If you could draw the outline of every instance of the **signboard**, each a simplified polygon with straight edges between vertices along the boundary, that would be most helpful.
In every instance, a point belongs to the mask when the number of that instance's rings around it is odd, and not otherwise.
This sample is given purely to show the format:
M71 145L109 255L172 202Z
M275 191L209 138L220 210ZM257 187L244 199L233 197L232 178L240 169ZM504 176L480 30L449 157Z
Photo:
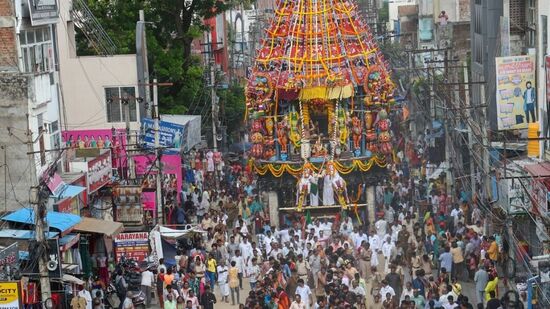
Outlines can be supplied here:
M19 282L0 282L0 309L15 309L22 308L21 300L22 296L22 292L20 287Z
M181 125L169 122L163 121L159 121L159 146L169 148L180 150L185 143L184 136L185 127ZM145 117L142 121L142 126L144 133L143 140L147 146L151 147L155 147L155 139L154 120Z
M54 196L58 196L60 191L62 191L62 190L65 185L65 183L61 178L59 174L55 172L53 176L43 175L43 177L47 177L47 185L50 190Z
M162 172L162 179L161 183L163 188L164 196L167 198L180 199L179 194L181 190L183 180L181 164L181 158L179 154L165 154L161 156ZM155 164L155 156L150 156L135 156L134 159L136 170L136 175L143 176L142 185L144 191L156 189L156 176L157 172L150 167Z
M115 257L117 261L123 256L128 259L133 259L137 261L142 261L146 259L149 254L149 239L148 237L149 233L145 232L137 232L133 233L121 233L116 236L114 240L115 250Z
M88 177L88 189L89 193L93 193L111 181L112 175L112 169L111 154L109 150L99 156L89 161L88 162L88 169L87 173Z
M527 123L533 123L537 121L535 72L535 56L512 56L508 57L496 57L496 77L497 81L496 94L497 126L499 130L522 129L527 128Z
M32 26L34 26L57 23L59 16L58 9L57 0L28 0L28 4L31 21Z
M143 191L141 197L141 202L143 207L144 215L144 225L149 226L153 226L153 219L156 218L157 213L156 208L156 192L154 191Z
M141 200L142 192L141 186L119 186L114 189L114 195L116 207L116 221L121 222L126 225L128 224L139 225L143 224L143 208Z
M79 150L94 148L101 149L110 149L113 158L112 163L114 168L127 167L126 152L126 133L125 129L105 130L100 129L96 130L80 130L62 131L62 138L66 148L67 156L69 161L76 156L76 151ZM80 155L85 154L80 151Z

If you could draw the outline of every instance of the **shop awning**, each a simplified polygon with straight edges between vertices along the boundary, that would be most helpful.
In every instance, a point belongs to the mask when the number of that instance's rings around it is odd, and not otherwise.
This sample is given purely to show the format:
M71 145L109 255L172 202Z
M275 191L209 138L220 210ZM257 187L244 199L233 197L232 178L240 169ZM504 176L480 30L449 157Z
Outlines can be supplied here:
M58 230L62 233L66 232L70 230L77 224L82 220L78 215L55 212L48 212L46 216L46 221L49 226ZM16 211L1 218L1 220L11 222L34 225L35 219L34 210L29 208L23 208Z
M524 169L528 172L534 177L550 178L550 162L541 162L543 163L525 165Z
M197 226L193 226L189 224L185 226L183 230L179 230L168 228L163 226L159 226L159 230L160 234L163 238L170 239L177 239L194 235L196 233L205 233L207 232L201 229Z
M74 245L80 240L80 234L69 234L59 238L59 243L60 249L62 252L66 251Z
M85 283L84 281L74 276L67 274L63 274L62 281L64 282L73 283L79 285L84 285Z
M114 222L85 217L81 217L82 221L75 226L74 229L76 231L92 233L103 234L109 237L113 237L123 231L123 224L119 222Z
M56 198L62 199L67 198L72 198L83 192L86 188L82 186L70 185L65 185L58 193L57 195L52 195Z
M19 239L23 240L34 239L35 237L35 232L30 230L20 230L10 229L6 229L4 230L0 230L0 238L8 238ZM48 238L52 238L56 237L59 233L55 232L48 232Z

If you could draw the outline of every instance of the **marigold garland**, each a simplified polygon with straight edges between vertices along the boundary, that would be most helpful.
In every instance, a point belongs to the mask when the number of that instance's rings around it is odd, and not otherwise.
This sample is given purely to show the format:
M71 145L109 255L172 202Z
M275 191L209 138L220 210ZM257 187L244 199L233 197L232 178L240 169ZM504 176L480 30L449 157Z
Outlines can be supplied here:
M266 163L260 162L260 163L250 160L249 163L253 167L255 172L263 176L269 172L272 175L277 178L281 177L284 173L288 173L296 177L300 176L303 168L300 164L282 163ZM387 165L385 158L374 156L367 161L361 160L352 160L350 165L346 165L339 161L334 161L334 165L336 169L340 174L347 175L354 171L368 172L373 166L384 167ZM311 169L316 173L320 173L320 167L311 164Z

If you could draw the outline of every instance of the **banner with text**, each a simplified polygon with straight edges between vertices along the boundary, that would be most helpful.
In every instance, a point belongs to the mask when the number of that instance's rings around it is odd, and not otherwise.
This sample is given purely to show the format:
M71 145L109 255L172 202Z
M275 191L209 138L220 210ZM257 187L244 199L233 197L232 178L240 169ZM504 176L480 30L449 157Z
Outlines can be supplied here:
M528 127L528 123L532 123L537 121L535 70L535 56L512 56L508 57L496 57L496 79L497 83L496 90L496 102L497 120L498 130L524 129Z
M117 260L118 262L123 255L127 259L133 259L137 261L142 261L146 259L149 254L149 241L147 232L136 232L132 233L121 233L116 236L114 240L116 261Z

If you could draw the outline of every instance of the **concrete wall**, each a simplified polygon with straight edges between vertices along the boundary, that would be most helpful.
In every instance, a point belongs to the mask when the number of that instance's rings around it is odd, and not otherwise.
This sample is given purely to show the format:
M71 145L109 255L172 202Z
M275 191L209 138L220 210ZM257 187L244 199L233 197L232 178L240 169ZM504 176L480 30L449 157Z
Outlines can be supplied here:
M93 56L77 57L75 52L74 31L74 26L69 15L69 10L71 6L71 1L60 1L60 22L57 26L58 32L58 39L60 72L65 110L61 109L66 115L68 130L89 129L107 129L112 127L119 128L125 127L125 122L113 123L108 123L107 119L104 87L117 86L133 86L137 87L138 81L135 55ZM131 123L131 130L139 129L138 123Z
M30 166L27 154L27 146L24 142L26 139L27 122L26 115L28 112L28 90L30 81L30 77L17 73L0 73L0 117L0 122L2 125L4 134L0 134L0 212L15 210L20 208L24 205L28 205L29 197L29 191L31 184L31 174L35 171ZM13 137L5 131L7 127L12 128Z
M486 101L489 106L488 111L491 129L495 130L497 125L496 120L496 91L494 91L496 78L495 74L495 57L500 55L500 50L496 50L496 46L500 46L497 42L499 31L499 26L500 18L503 14L503 3L500 1L486 0L482 0L481 8L483 17L482 24L483 64L478 64L472 60L471 71L472 69L472 81L486 81L485 88L485 97ZM480 86L476 85L472 87L472 94L473 104L478 104L480 101ZM471 0L470 4L472 11L471 18L474 19L474 12L476 8L475 1ZM470 31L472 40L472 53L473 51L474 28L470 27Z

